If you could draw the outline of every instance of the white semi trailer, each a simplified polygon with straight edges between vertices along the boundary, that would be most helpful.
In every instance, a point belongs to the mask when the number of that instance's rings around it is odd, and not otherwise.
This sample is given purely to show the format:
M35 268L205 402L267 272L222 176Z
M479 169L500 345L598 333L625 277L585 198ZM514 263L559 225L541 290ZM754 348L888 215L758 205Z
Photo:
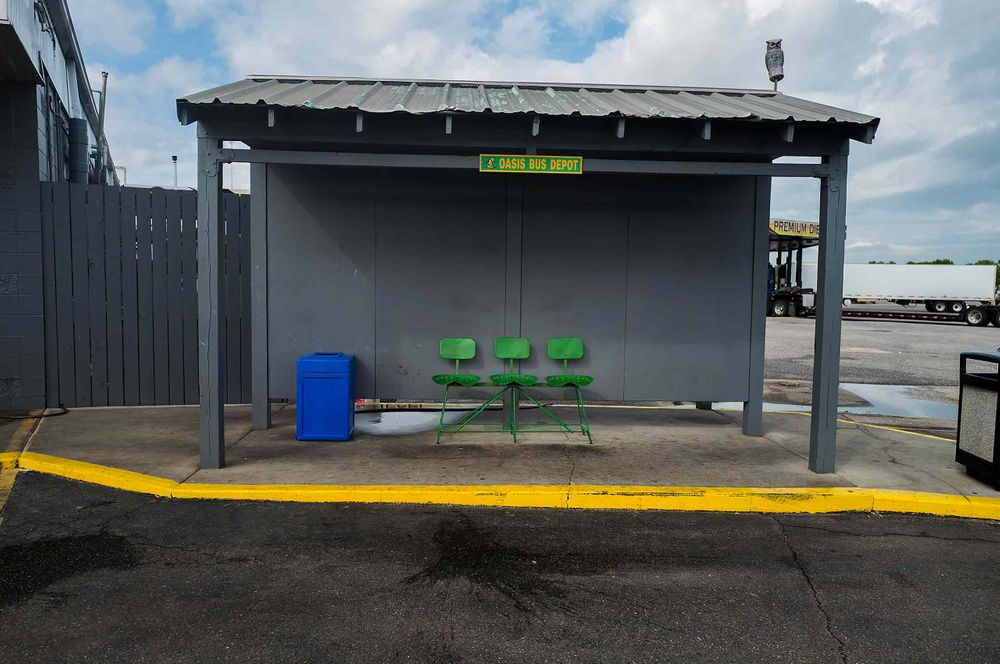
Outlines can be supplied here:
M930 315L955 314L971 326L983 326L992 323L1000 328L1000 302L994 301L996 266L849 264L844 266L843 303L845 307L845 315L871 317L897 317L920 318L929 315L912 313L886 314L869 311L853 311L848 307L859 302L893 302L904 306L923 304ZM774 316L809 315L815 310L816 264L802 263L801 282L796 278L791 285L780 284L769 292L769 313Z
M997 266L938 265L845 264L843 295L845 307L859 301L888 301L903 305L923 304L928 312L962 314L968 306L993 304ZM816 289L816 264L803 263L802 287Z

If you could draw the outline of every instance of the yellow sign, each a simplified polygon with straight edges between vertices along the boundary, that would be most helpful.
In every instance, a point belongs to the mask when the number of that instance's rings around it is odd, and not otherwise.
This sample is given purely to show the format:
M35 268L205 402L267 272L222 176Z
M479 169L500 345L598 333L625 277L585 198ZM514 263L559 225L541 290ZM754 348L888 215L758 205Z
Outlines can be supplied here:
M820 226L817 222L800 221L781 219L769 219L769 227L772 232L778 235L785 236L799 237L818 238Z
M512 155L499 154L481 154L479 172L511 173L577 174L583 174L583 158L579 156Z

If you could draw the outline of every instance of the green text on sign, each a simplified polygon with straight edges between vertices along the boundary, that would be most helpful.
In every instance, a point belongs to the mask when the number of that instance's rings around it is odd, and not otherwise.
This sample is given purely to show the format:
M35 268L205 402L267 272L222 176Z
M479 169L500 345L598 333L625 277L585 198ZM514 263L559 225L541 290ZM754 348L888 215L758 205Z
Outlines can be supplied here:
M583 158L579 156L510 155L497 154L480 154L480 172L517 173L579 174L583 173Z

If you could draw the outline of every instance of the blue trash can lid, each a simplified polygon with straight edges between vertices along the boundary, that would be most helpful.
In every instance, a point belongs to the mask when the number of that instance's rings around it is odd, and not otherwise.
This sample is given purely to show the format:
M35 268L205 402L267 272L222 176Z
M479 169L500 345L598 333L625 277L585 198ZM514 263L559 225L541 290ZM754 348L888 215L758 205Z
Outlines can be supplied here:
M342 373L346 373L353 370L354 356L349 354L338 352L318 352L300 357L297 362L298 370L307 372Z

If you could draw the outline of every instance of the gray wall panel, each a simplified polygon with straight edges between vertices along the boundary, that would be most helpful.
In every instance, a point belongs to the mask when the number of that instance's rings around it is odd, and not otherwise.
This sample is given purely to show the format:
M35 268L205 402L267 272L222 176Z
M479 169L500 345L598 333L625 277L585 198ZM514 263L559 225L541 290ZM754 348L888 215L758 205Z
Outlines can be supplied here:
M559 366L545 357L545 340L551 336L582 336L588 355L575 369L597 377L587 396L598 399L746 400L748 392L750 277L752 253L753 178L586 176L580 178L524 177L524 196L509 197L508 178L470 172L431 172L271 166L268 172L269 295L271 396L295 398L294 361L300 355L320 349L344 350L359 355L358 396L421 398L441 396L429 378L449 367L437 357L437 340L443 336L471 336L480 344L479 357L464 366L484 377L500 368L492 353L492 340L509 325L510 288L520 288L520 331L533 341L533 356L522 368L542 375L559 372ZM521 220L520 262L509 255L511 213Z
M593 375L596 381L584 393L589 398L615 400L624 399L624 377L625 291L628 207L628 195L622 178L585 176L581 178L529 177L525 179L522 280L522 335L532 341L532 357L521 364L523 371L541 376L563 372L561 364L547 358L546 343L549 337L578 336L584 338L585 358L571 363L571 372ZM546 394L561 398L571 398L571 392L546 390Z
M449 364L438 357L438 342L441 337L472 337L479 345L476 360L463 363L463 370L485 377L501 368L493 356L492 342L504 329L507 218L506 213L507 185L502 177L485 177L475 172L463 173L403 172L381 172L378 188L377 224L377 320L376 327L378 396L389 397L440 398L442 390L431 382L431 375L449 372Z
M659 186L636 186L632 193L629 230L629 258L625 368L625 396L626 400L669 399L717 401L744 401L748 398L750 289L753 244L754 178L693 177L664 179Z
M295 398L295 359L301 355L321 350L341 350L356 353L359 365L358 395L374 393L375 276L374 259L374 185L370 174L357 170L284 166L268 166L268 289L271 397Z

